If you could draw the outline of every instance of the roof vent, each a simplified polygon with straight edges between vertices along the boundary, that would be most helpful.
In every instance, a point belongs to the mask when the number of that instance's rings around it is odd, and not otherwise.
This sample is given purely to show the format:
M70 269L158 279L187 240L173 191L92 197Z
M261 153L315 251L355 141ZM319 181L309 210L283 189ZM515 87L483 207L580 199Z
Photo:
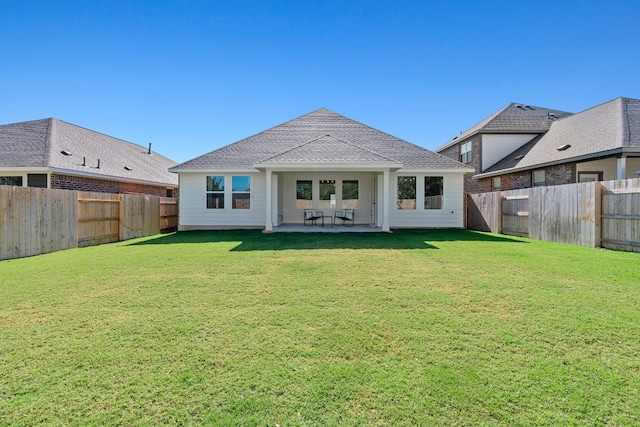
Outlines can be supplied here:
M569 144L565 144L557 148L557 151L564 151L571 147L571 145Z
M515 160L519 160L525 157L523 156L525 155L519 155L514 158Z
M61 153L62 154L66 156L72 156L72 153L68 151L64 150L62 150Z
M151 145L153 144L149 143L148 147L148 151L147 154L151 154Z
M128 171L130 171L133 169L127 166L124 166L124 169Z
M526 105L525 108L530 109L528 110L534 111L535 109L529 105Z
M455 140L459 137L457 136L456 136L452 139Z
M518 108L523 110L525 109L522 105L518 104L517 103L516 108Z
M555 114L551 112L549 112L548 115L548 119L553 120L555 120L557 118L556 114Z

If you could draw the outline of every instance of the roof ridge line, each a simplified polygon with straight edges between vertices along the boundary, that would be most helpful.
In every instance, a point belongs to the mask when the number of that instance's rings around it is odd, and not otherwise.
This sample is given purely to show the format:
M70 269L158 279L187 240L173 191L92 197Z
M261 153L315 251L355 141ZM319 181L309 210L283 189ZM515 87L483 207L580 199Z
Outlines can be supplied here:
M341 138L333 137L332 135L332 138L358 148L376 155L382 158L386 159L390 161L398 162L399 160L391 158L387 156L370 149L359 145L350 141L345 140ZM407 142L409 141L404 141Z
M47 121L47 129L45 137L43 155L42 159L43 163L43 166L48 166L51 162L51 149L53 146L53 131L54 119L50 117Z
M620 97L621 106L622 112L622 117L623 125L621 130L622 136L622 147L631 146L631 128L628 111L626 98Z
M324 137L329 136L327 135L319 137L300 144L287 150L281 152L275 155L262 159L258 162L256 163L261 163L280 156L285 154L302 147L318 140Z

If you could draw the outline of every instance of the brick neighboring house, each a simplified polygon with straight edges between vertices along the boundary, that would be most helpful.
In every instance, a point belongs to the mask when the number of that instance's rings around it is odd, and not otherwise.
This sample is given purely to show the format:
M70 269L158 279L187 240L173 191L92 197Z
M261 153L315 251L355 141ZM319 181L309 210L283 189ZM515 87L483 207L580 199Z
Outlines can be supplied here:
M525 144L473 177L476 187L507 190L547 185L556 185L599 180L618 180L638 177L640 173L640 100L620 97L576 114L564 117L552 123L547 132Z
M486 171L511 153L523 146L538 139L547 132L554 122L572 114L567 112L523 104L511 103L501 109L439 147L435 151L453 159L458 160L474 168L476 175ZM493 179L475 179L473 174L468 174L465 178L465 193L472 193L485 192L494 190ZM514 180L523 185L531 180L517 175Z
M109 193L136 193L163 196L177 197L178 185L178 176L168 170L175 162L144 147L59 120L52 118L47 119L0 125L0 185L12 185L100 192Z

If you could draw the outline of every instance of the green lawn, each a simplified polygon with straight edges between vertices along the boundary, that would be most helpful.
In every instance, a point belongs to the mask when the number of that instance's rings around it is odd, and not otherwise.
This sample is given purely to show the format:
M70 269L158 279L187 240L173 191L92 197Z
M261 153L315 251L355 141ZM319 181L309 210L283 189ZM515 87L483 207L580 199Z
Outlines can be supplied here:
M263 234L258 231L186 232L0 262L0 425L302 425L460 425L640 425L640 255L576 247L460 230L406 230L388 234Z

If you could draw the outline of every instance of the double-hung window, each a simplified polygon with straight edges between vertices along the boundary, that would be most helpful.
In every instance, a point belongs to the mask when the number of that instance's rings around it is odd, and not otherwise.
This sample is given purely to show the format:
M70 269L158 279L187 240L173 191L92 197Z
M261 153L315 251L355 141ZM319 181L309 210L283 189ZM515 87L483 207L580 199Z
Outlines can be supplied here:
M443 195L443 177L439 176L426 176L425 179L424 205L424 209L442 209Z
M206 192L207 209L224 209L224 202L225 196L224 192L225 188L225 176L207 176L206 181Z
M249 176L232 176L232 209L250 209L250 200L251 188L250 181L251 181Z
M296 180L296 209L312 209L312 180Z
M545 184L545 170L543 169L537 169L539 170L535 170L532 172L532 176L533 186L544 186Z
M398 201L397 204L398 209L403 210L412 209L416 209L416 176L398 176L397 185L397 197Z
M216 175L216 176L206 176L206 205L207 209L228 209L229 203L231 209L250 209L251 197L251 176L234 176ZM224 185L230 181L231 185Z
M467 163L471 162L472 158L472 142L470 141L465 143L460 146L460 161L463 163Z
M320 180L319 185L319 209L336 209L336 189L335 180Z
M342 180L342 209L348 208L357 209L359 208L359 180Z

